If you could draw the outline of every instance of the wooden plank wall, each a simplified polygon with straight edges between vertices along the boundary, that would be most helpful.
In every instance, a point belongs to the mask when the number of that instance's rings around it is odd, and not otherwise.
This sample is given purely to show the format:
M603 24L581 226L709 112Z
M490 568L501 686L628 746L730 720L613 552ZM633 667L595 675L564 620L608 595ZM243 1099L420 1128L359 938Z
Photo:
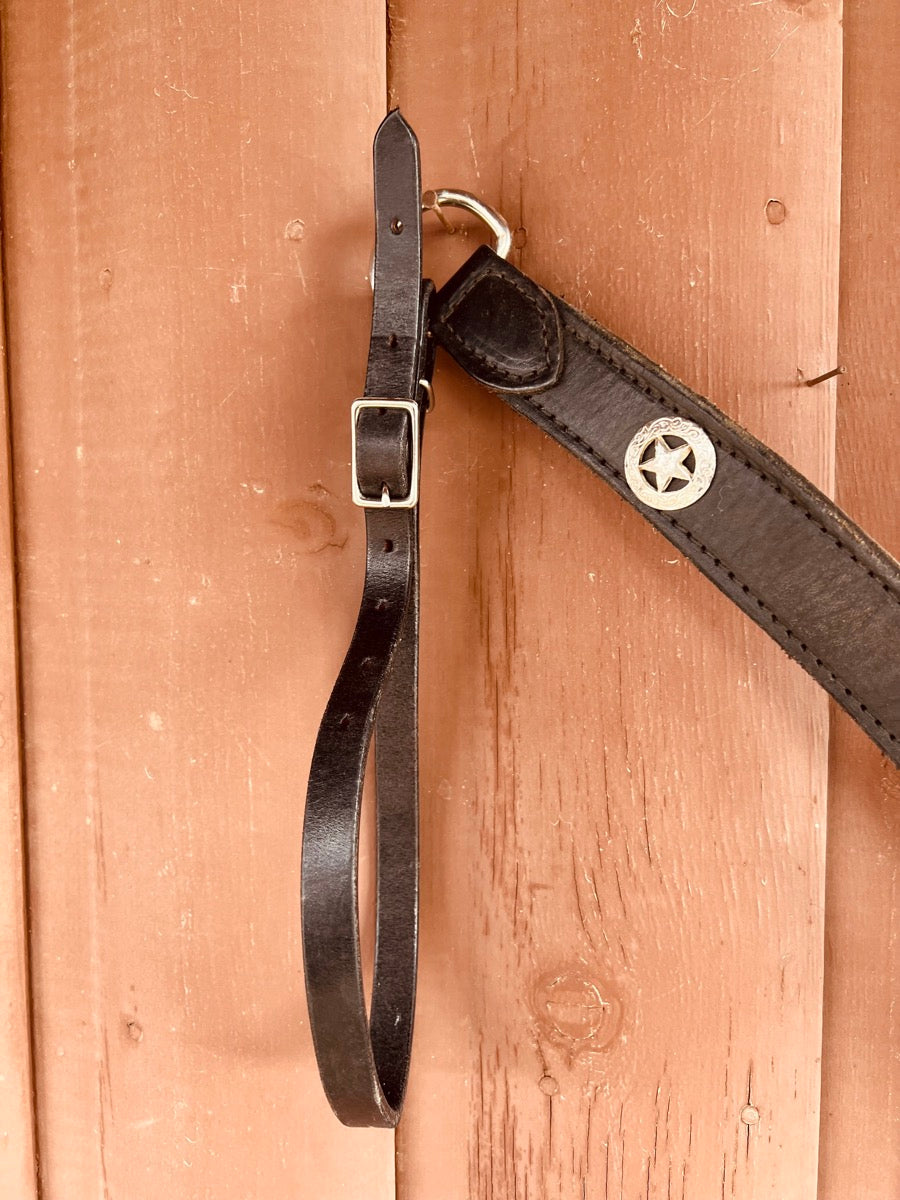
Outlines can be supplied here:
M8 628L17 588L24 737L17 738L15 638L2 665L4 781L0 986L13 998L0 1029L0 1195L35 1196L18 762L24 761L36 1123L43 1200L239 1200L289 1196L417 1199L812 1197L893 1196L899 1163L889 1159L897 1034L885 1012L896 954L896 779L846 721L831 723L825 696L706 582L577 464L442 362L426 444L423 529L423 948L413 1081L399 1134L343 1130L321 1098L306 1026L298 944L299 834L305 774L319 715L352 625L361 574L362 524L348 500L347 406L362 381L367 342L371 137L387 102L400 103L421 137L426 186L466 186L501 207L516 228L516 262L714 399L824 487L833 484L836 386L800 387L800 379L846 361L837 428L839 495L877 537L897 538L868 463L894 414L883 335L894 325L885 289L891 177L865 116L898 43L883 0L864 0L842 31L839 0L719 6L708 1L435 6L419 0L315 8L284 0L50 5L3 3L3 208L16 548L0 543ZM475 241L431 232L427 257L441 279ZM848 51L844 226L840 227L842 40ZM833 830L825 908L825 807L830 783ZM826 1091L819 1151L823 987ZM872 913L864 941L853 914Z
M832 728L826 903L826 976L823 1055L823 1103L819 1200L860 1196L870 1200L894 1200L900 1193L900 944L900 775L842 713L835 711ZM897 381L900 376L900 344L898 340L900 257L897 246L897 146L900 135L900 8L883 0L864 0L844 7L844 111L839 360L848 370L839 385L837 423L837 499L889 551L900 556L900 493L884 454L900 433Z
M376 1132L349 1132L333 1120L317 1085L303 999L299 942L299 842L305 774L317 720L353 615L361 552L360 526L346 502L346 405L364 371L368 341L371 135L385 108L383 5L308 6L289 1L110 5L101 0L55 5L9 0L4 7L4 191L28 819L36 1080L43 1197L53 1200L226 1200L303 1195L319 1179L323 1195L394 1195L393 1142Z
M425 889L423 959L411 1108L399 1132L399 1195L407 1200L444 1197L723 1196L807 1199L816 1191L828 706L813 684L620 501L557 448L445 367L437 380L439 406L429 429L424 506L425 614L426 673L422 723L427 732L424 768ZM811 376L836 361L841 37L838 8L675 6L501 5L475 0L445 8L407 0L392 5L392 92L422 136L426 183L464 186L495 199L526 242L516 261L729 411L824 486L830 483L834 390L800 388L797 369ZM479 31L461 47L459 29Z
M37 1179L31 1054L27 936L25 910L26 870L20 729L14 538L12 515L12 490L6 362L6 330L4 318L0 339L4 370L0 464L0 565L0 610L4 622L0 642L0 806L0 1181L4 1193L25 1200L35 1200Z

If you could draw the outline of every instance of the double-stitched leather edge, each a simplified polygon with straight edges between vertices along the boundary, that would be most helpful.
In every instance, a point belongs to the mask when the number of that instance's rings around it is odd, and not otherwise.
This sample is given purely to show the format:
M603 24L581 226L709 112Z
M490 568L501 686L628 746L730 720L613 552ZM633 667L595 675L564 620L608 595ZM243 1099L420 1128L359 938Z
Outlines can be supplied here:
M472 375L563 445L622 495L763 628L837 700L894 762L900 764L900 566L824 495L783 460L713 406L616 337L534 283L483 246L437 295L432 314L434 336ZM629 441L646 423L676 413L703 428L716 447L716 474L708 491L692 505L672 513L645 506L626 483L623 464ZM547 322L547 304L556 309L563 336L553 358L547 361L545 344L535 345L533 330Z
M443 344L469 374L490 386L502 386L506 393L542 391L558 382L564 362L560 316L550 297L529 280L519 283L513 276L489 269L454 276L450 303L442 310L438 323ZM496 322L501 319L510 293L517 294L516 320L505 327L502 339L492 335ZM490 345L482 341L482 334L490 338Z
M302 849L302 936L310 1024L323 1087L336 1115L347 1125L393 1127L398 1121L407 1082L414 1012L418 910L418 764L417 760L418 572L418 509L366 509L366 572L357 626L321 723L310 769ZM373 320L365 395L421 401L420 379L430 379L434 349L426 337L426 316L433 289L421 280L420 164L415 136L396 110L384 120L375 138L376 248ZM406 412L365 408L356 421L358 483L364 496L380 498L384 485L395 499L409 491L411 432ZM358 843L364 772L373 730L375 738L376 816L376 946L371 1012L367 1017L361 963L358 915ZM419 410L420 432L424 422L424 407ZM391 231L399 217L402 232Z

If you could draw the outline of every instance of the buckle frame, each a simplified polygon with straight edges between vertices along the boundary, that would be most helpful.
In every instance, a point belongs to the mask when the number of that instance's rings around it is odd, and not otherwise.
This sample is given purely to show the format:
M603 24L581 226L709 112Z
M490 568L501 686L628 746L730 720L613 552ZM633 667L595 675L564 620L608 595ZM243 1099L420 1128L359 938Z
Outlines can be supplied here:
M351 406L351 464L352 476L351 487L353 504L363 508L410 509L417 506L419 498L420 458L420 444L419 406L416 401L390 398L364 397L353 402ZM405 412L409 417L411 428L411 464L409 492L405 497L395 498L390 495L388 488L384 483L381 498L375 499L365 496L359 486L357 467L357 422L359 413L367 409L382 409Z

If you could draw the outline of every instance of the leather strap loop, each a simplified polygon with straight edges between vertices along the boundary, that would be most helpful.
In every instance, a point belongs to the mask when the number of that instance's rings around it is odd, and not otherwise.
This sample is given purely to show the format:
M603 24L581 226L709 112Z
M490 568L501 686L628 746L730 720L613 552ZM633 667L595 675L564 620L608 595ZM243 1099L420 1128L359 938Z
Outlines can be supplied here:
M302 932L310 1023L323 1086L334 1111L346 1125L393 1127L398 1120L407 1081L414 1009L418 914L418 826L417 693L419 580L417 507L371 507L366 509L366 574L355 633L322 720L310 769L302 853ZM373 406L360 409L355 428L357 483L362 496L372 501L399 499L410 492L415 444L420 444L425 408L420 380L430 380L434 351L426 335L426 316L433 289L421 280L420 184L418 146L412 132L396 110L383 121L375 140L376 247L373 321L365 396L414 402L415 417L406 409ZM376 946L370 1014L366 1012L358 921L358 845L364 773L372 736L375 740L376 812Z
M467 371L574 454L634 506L835 697L892 760L900 764L900 568L894 559L869 539L841 510L779 457L713 406L626 344L539 286L483 246L437 295L433 315L433 334ZM673 512L652 507L637 496L626 478L626 456L636 436L651 423L674 417L700 428L715 448L715 475L698 500Z

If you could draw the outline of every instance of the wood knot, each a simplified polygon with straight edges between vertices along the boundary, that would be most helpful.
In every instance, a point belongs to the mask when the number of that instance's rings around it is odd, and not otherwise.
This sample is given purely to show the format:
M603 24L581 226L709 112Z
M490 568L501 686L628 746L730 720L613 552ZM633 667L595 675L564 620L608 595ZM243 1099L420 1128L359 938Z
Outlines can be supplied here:
M309 554L316 554L330 547L342 548L346 541L346 535L338 537L336 519L331 510L331 496L323 486L317 485L309 489L308 497L288 500L279 504L275 514L271 519L273 524L291 531L301 543L304 551Z
M575 1048L598 1050L607 1046L618 1036L622 1021L622 1003L618 996L608 984L590 977L579 967L545 974L537 983L534 996L534 1003L537 1020L543 1032L556 1041L566 1043Z
M126 1019L125 1024L127 1035L131 1041L138 1043L143 1040L144 1032L142 1026L136 1019Z

